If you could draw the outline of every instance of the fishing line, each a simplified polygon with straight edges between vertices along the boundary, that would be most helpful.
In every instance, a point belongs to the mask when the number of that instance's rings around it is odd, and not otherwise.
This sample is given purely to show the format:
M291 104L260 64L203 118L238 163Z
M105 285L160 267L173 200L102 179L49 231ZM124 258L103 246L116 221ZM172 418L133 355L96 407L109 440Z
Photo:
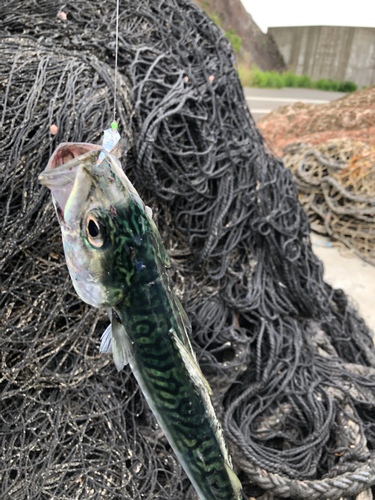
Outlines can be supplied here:
M119 0L116 0L116 32L115 53L115 81L114 100L114 104L113 123L116 123L116 112L117 90L117 82L118 60L118 48L119 26Z
M113 120L109 129L104 130L102 141L102 150L99 155L97 161L98 166L104 159L106 155L106 152L112 152L120 140L121 137L117 130L118 128L118 124L116 121L117 92L117 85L118 63L118 47L119 25L119 0L116 0L116 26L115 49L115 76L114 95L114 99Z

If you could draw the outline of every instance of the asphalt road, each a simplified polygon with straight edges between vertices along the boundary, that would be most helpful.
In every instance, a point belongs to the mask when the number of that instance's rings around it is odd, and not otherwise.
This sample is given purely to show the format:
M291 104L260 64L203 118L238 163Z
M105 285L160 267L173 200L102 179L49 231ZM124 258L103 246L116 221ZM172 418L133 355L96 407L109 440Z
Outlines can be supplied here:
M312 104L319 104L326 103L344 96L348 94L340 92L323 91L312 89L302 89L292 88L274 89L252 88L245 88L244 92L247 103L255 121L257 121L271 111L284 104L292 104L296 102L304 102Z

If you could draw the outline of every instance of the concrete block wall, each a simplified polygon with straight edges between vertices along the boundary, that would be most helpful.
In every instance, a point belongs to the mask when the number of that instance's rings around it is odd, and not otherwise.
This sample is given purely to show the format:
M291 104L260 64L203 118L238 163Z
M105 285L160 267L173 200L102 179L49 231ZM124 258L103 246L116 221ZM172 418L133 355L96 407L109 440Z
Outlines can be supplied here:
M347 80L354 81L359 87L375 85L375 28L342 27L330 26L303 26L301 27L277 27L269 28L268 32L274 39L289 69L299 75L308 74L314 81L322 78L336 80Z

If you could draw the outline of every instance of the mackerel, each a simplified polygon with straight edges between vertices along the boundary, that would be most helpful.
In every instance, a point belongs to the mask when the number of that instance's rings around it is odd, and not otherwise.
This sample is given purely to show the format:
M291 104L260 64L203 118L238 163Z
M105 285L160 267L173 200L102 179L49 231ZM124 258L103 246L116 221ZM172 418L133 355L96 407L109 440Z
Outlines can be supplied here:
M64 143L57 148L39 179L42 184L49 187L61 229L66 260L74 286L81 299L96 307L106 307L111 322L101 339L101 352L111 352L118 371L129 364L154 415L195 488L201 500L241 500L241 485L234 471L221 426L217 418L210 398L211 390L201 371L189 339L190 323L181 303L171 288L168 273L170 261L149 208L145 206L134 187L124 173L118 158L96 145L81 143ZM100 153L104 160L98 161Z

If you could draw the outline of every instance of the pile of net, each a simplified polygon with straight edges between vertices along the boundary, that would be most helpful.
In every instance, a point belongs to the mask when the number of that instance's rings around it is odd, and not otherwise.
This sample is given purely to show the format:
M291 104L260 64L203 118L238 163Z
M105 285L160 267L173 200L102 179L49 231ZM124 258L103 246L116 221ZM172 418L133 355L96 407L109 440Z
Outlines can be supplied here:
M375 86L349 94L340 99L324 104L316 105L299 102L292 105L283 105L265 116L257 123L262 133L276 154L282 156L284 148L292 143L299 142L319 144L335 139L349 139L375 145Z
M120 2L117 113L121 135L127 137L129 149L122 166L153 213L173 262L173 282L193 325L192 341L202 368L214 390L214 403L223 425L246 498L266 496L310 499L371 498L371 487L375 482L375 351L369 330L341 290L334 290L322 280L322 265L311 250L308 219L300 205L291 172L266 149L263 139L249 113L235 69L233 53L223 33L195 5L183 0L129 0ZM64 260L59 229L47 190L39 186L37 178L58 143L68 141L100 142L102 132L113 120L115 44L115 1L89 0L5 0L0 11L0 266L2 289L0 297L0 497L5 500L142 499L180 500L197 497L153 417L128 367L118 373L110 356L97 354L101 335L107 324L104 313L85 305L74 292ZM52 124L58 127L57 135L50 134Z
M287 146L284 150L284 164L293 171L296 185L300 194L300 200L309 217L311 229L318 233L326 235L342 243L365 261L375 265L375 147L358 141L346 140L334 140L317 145L298 143Z

